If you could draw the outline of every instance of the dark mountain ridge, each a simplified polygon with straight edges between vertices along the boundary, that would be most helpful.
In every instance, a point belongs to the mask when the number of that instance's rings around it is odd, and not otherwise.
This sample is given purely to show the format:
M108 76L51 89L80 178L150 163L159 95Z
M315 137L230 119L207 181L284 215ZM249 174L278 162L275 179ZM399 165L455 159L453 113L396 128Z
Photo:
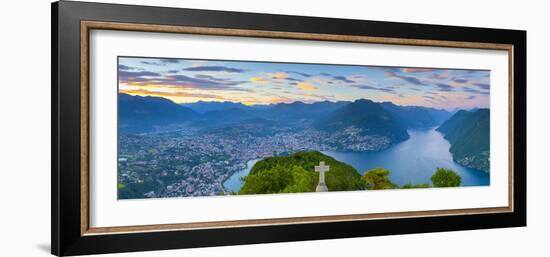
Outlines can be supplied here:
M241 103L230 102L230 101L219 102L197 101L199 102L191 103L183 103L179 105L186 107L187 107L199 113L203 114L207 112L215 111L219 111L227 109L235 109L233 108L243 109L247 110L252 108L248 106Z
M381 104L383 108L395 114L402 124L410 128L425 129L434 127L440 124L449 118L452 114L446 110L417 106L402 106L394 104L391 102L383 102L379 104Z
M241 122L254 122L260 120L268 120L276 122L277 126L299 129L311 127L327 131L340 131L347 127L355 127L361 130L363 135L374 135L387 136L391 140L397 142L408 138L407 129L420 128L428 128L436 126L439 120L432 113L444 111L431 108L410 106L400 106L389 102L379 103L363 99L352 102L342 101L335 102L329 101L306 103L298 101L290 103L282 103L267 105L248 105L232 102L207 102L203 101L187 104L177 104L165 98L135 96L119 93L119 125L121 133L140 133L153 131L158 127L183 124L194 127L214 129L237 125Z
M406 127L398 120L397 116L383 108L381 104L369 100L359 99L336 110L326 117L322 117L313 125L318 129L329 132L335 132L342 131L349 128L355 128L360 129L359 135L375 135L388 137L394 143L405 140L409 137Z
M490 165L489 161L490 153L490 113L489 109L478 109L474 111L467 111L461 110L457 112L436 130L441 132L451 145L450 150L454 160L464 166L473 168L489 172Z
M181 106L165 98L148 96L136 96L120 93L118 95L118 121L119 131L126 133L139 133L153 130L155 126L165 126L173 124L183 123L195 120L200 116L198 113L186 107Z
M430 128L438 125L438 122L424 109L420 107L410 106L398 106L390 102L383 102L381 104L383 108L390 112L394 114L400 123L404 126L408 128Z

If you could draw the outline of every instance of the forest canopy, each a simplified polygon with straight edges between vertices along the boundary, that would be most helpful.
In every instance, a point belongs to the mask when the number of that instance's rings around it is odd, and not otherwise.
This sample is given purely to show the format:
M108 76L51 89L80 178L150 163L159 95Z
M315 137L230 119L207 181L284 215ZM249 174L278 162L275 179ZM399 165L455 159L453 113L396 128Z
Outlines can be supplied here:
M461 177L452 170L448 169L438 168L431 178L432 185L428 183L420 184L407 184L400 186L392 182L390 178L391 171L383 168L376 168L366 171L361 175L356 169L349 165L339 161L318 151L302 151L285 156L269 157L257 162L253 167L248 175L242 178L244 183L239 192L234 192L240 194L266 194L287 193L314 192L319 180L319 173L315 172L315 167L321 161L330 166L330 171L325 174L325 180L329 191L381 190L382 189L404 189L438 187L453 187L460 186L461 182Z

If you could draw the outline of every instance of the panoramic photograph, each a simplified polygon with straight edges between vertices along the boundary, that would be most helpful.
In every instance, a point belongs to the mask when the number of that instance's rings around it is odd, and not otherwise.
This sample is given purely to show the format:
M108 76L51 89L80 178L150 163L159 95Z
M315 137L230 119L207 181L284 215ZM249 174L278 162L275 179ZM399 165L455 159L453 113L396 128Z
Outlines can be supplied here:
M132 199L209 196L228 196L287 193L308 193L368 190L407 190L490 185L490 71L423 67L399 67L300 63L136 57L118 57L118 160L117 191L119 200Z

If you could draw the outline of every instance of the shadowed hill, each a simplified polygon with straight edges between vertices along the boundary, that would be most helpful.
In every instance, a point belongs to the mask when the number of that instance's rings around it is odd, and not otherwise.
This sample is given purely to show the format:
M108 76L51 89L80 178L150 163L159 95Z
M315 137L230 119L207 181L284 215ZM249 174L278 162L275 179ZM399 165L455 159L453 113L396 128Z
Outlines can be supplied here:
M451 146L450 150L456 162L460 163L461 165L489 172L490 140L490 113L488 109L480 109L470 112L461 110L456 113L436 130L443 133L445 138L450 142Z
M316 128L329 132L341 131L352 126L361 130L360 134L367 135L371 135L386 136L394 143L402 141L408 138L407 128L401 123L396 116L382 107L380 103L376 103L370 100L359 99L336 110L326 117L319 119L315 124Z
M174 124L182 123L196 119L199 115L198 113L186 107L181 106L165 98L148 96L144 97L140 96L136 96L120 93L118 95L118 121L119 131L123 133L139 133L151 131L153 130L155 126L164 126Z

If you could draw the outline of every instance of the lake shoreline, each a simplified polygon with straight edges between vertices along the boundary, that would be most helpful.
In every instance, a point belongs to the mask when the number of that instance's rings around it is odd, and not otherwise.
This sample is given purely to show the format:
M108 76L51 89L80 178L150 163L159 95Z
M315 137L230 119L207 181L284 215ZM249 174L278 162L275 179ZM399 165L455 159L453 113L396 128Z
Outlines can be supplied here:
M437 168L443 168L452 169L460 175L462 179L462 186L486 186L490 185L489 174L484 171L466 167L454 161L449 151L450 145L440 132L436 131L435 127L428 129L408 130L410 138L381 151L366 151L362 152L348 151L344 152L336 151L320 151L323 153L337 160L352 166L362 175L368 170L379 167L391 170L390 178L396 185L431 183L430 178ZM238 192L242 184L240 177L246 176L250 171L255 163L261 159L247 160L247 168L243 170L235 172L223 182L223 186L227 191Z

